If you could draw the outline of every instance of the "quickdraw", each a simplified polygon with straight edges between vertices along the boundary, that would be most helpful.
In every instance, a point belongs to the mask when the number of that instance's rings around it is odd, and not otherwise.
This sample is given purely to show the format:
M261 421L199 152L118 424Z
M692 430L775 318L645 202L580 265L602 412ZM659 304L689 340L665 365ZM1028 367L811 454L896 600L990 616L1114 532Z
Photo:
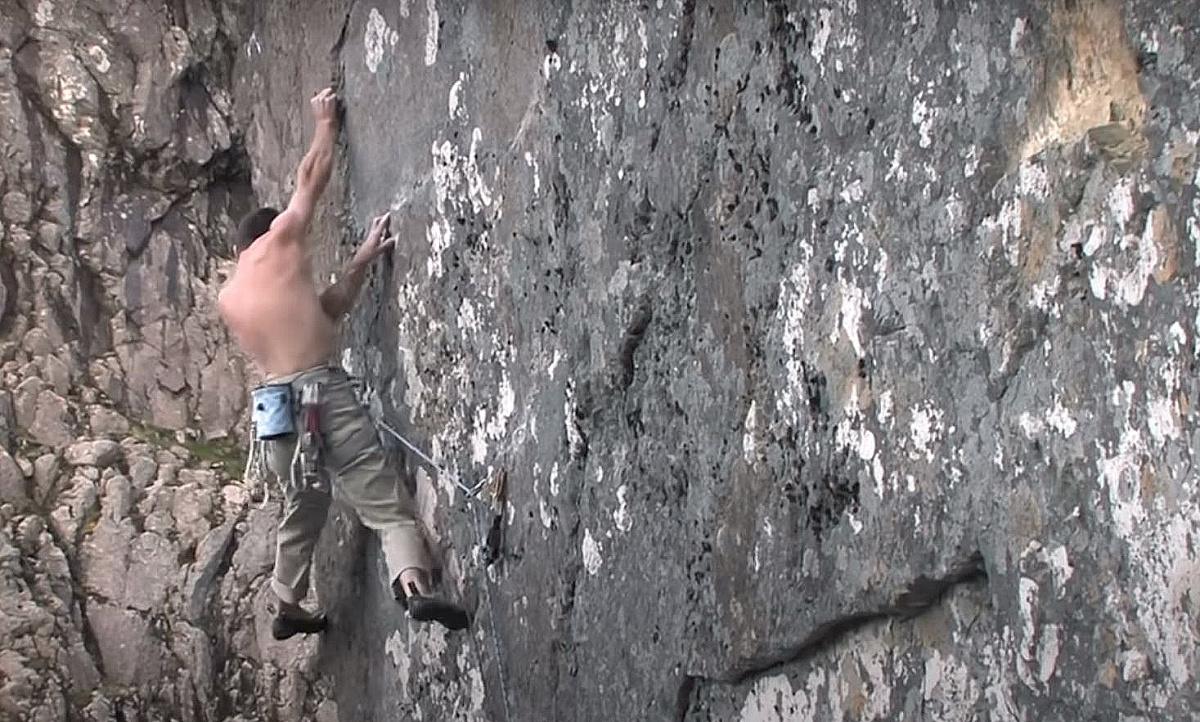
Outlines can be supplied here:
M320 421L320 385L316 383L308 383L302 387L300 397L301 419L303 426L303 433L299 441L298 447L301 475L305 488L317 488L323 483L320 472L322 451Z
M301 388L299 403L301 429L297 439L290 464L289 484L291 489L324 489L327 483L321 473L322 451L320 420L320 383L308 383ZM302 485L297 484L297 468L300 472L300 481Z
M416 445L407 439L388 423L380 419L377 423L380 428L388 433L422 460L433 470L442 476L448 479L463 492L470 499L476 498L481 490L487 485L489 479L485 477L474 485L469 486L458 476L437 463Z

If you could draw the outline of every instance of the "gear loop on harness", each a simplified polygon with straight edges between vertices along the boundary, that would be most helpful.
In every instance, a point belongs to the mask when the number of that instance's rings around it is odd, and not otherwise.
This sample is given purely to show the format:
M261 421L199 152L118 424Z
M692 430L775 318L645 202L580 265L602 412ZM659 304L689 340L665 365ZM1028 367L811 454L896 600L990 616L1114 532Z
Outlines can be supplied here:
M301 420L301 427L293 457L291 472L293 489L314 489L323 487L324 481L321 474L323 449L322 434L320 423L321 383L311 382L304 385L301 390L299 403ZM296 486L296 460L300 465L302 486Z

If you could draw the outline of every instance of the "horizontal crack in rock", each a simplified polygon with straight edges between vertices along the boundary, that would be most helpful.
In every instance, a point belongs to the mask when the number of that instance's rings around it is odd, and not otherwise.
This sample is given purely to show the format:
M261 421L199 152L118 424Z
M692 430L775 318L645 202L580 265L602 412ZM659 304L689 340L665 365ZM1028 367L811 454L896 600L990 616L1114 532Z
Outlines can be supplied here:
M848 615L819 626L797 645L783 652L749 664L745 668L735 671L730 677L713 679L708 681L741 684L801 660L869 623L889 618L909 620L935 606L949 590L959 585L985 580L987 576L982 553L976 552L969 557L954 565L946 575L934 578L920 575L888 605L878 609Z

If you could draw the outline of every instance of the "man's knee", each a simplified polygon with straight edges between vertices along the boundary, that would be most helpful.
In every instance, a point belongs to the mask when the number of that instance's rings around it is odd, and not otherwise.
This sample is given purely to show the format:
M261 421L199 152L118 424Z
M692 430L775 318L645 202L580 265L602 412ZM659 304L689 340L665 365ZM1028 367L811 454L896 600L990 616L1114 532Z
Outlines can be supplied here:
M290 496L279 524L281 534L291 530L310 531L314 529L319 530L323 526L331 501L328 493L312 490L302 490Z
M319 510L327 508L331 502L330 494L325 490L309 488L305 488L297 491L289 495L287 502L287 509Z

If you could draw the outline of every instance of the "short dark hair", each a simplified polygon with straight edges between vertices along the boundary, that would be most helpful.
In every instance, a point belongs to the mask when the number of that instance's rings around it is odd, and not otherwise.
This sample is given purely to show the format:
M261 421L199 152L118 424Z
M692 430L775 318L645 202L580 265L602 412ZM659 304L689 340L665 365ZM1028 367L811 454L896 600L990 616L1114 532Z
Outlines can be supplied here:
M275 208L263 207L247 215L240 223L237 229L234 241L235 253L240 253L250 246L254 241L269 230L272 222L280 214Z

